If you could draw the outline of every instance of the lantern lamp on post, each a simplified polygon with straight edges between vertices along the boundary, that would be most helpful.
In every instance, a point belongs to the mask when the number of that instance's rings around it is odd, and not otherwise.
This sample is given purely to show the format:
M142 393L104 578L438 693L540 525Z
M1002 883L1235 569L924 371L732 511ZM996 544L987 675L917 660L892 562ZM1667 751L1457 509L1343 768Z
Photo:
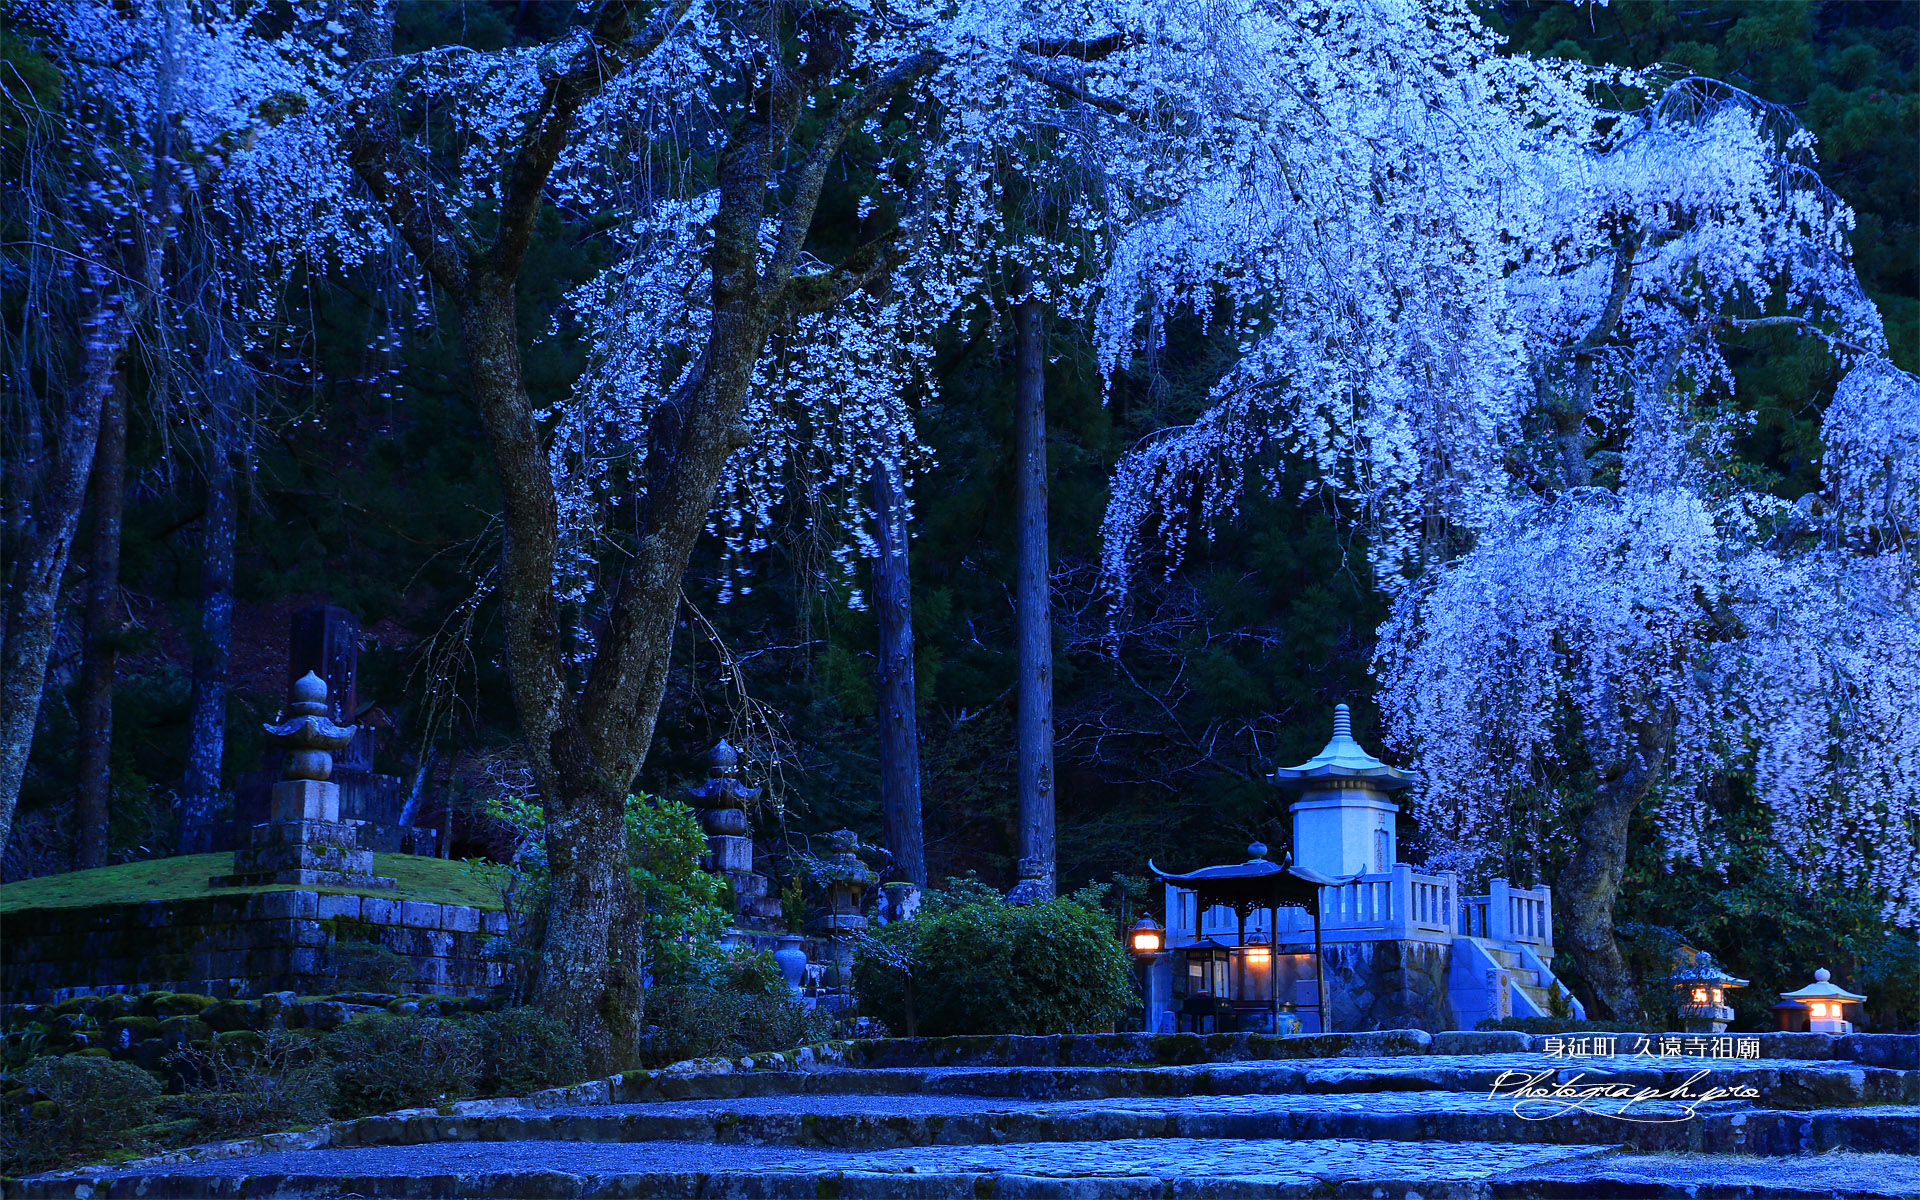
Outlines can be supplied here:
M1136 957L1157 954L1165 948L1164 929L1149 915L1143 915L1140 921L1133 926L1129 934L1129 944L1131 951Z
M1830 982L1830 972L1823 967L1815 971L1813 983L1802 988L1782 994L1782 1001L1794 1001L1805 1005L1809 1014L1808 1032L1841 1034L1853 1032L1853 1024L1847 1017L1846 1006L1862 1004L1867 997L1846 990Z
M1678 1012L1686 1032L1721 1033L1735 1013L1726 1001L1726 991L1747 985L1750 981L1732 976L1717 966L1709 953L1700 952L1691 964L1676 971L1668 978L1677 992Z

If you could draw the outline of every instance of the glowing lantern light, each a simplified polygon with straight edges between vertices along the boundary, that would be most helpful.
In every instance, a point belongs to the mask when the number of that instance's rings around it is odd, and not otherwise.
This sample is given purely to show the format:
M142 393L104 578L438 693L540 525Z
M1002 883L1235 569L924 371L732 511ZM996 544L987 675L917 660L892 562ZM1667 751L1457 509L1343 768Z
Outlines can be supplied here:
M1700 952L1694 956L1690 965L1684 965L1668 977L1678 993L1678 1013L1686 1032L1722 1033L1735 1014L1725 1001L1726 989L1746 986L1747 980L1732 976L1716 966L1710 953Z
M1846 1016L1846 1006L1862 1004L1867 997L1846 990L1830 982L1830 972L1824 968L1815 970L1813 983L1794 991L1782 993L1782 1001L1805 1003L1809 1014L1809 1032L1822 1033L1853 1033L1853 1024Z
M1129 938L1131 949L1136 956L1156 954L1164 948L1164 931L1160 925L1148 914L1133 926Z

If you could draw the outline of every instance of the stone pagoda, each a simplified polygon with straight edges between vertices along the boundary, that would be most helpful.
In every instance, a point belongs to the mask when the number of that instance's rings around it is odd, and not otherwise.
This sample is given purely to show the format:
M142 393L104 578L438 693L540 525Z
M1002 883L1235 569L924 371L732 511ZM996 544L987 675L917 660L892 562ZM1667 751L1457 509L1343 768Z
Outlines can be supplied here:
M756 856L745 806L760 796L760 789L744 785L738 778L738 752L723 738L711 752L708 779L686 792L686 799L697 810L709 847L702 866L725 877L734 891L737 923L742 930L766 933L782 930L780 901L770 894L769 878L755 869Z
M234 851L234 874L211 878L212 886L226 887L292 884L391 890L395 879L372 875L373 850L361 848L356 823L340 819L340 787L330 780L334 755L352 743L356 728L337 724L330 717L327 682L311 671L293 683L288 706L280 722L264 726L270 746L287 751L282 780L272 786L267 821L246 829L244 843Z
M1381 762L1352 739L1350 709L1345 703L1336 705L1333 736L1319 754L1298 766L1277 768L1268 779L1279 788L1299 794L1289 807L1293 825L1292 864L1329 877L1388 872L1398 860L1396 818L1400 809L1388 796L1417 782L1414 775Z

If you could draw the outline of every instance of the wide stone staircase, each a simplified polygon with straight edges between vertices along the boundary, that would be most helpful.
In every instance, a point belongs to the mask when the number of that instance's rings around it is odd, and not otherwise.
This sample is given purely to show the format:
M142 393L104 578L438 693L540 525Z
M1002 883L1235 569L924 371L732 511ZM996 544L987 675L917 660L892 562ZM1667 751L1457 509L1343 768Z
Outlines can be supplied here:
M9 1182L7 1197L727 1197L756 1200L889 1197L1330 1197L1477 1200L1510 1197L1920 1197L1920 1036L1753 1035L1675 1039L1668 1045L1486 1033L1398 1031L1289 1037L1101 1035L860 1041L627 1074L516 1100L476 1101L337 1123L317 1129L198 1148L143 1161Z

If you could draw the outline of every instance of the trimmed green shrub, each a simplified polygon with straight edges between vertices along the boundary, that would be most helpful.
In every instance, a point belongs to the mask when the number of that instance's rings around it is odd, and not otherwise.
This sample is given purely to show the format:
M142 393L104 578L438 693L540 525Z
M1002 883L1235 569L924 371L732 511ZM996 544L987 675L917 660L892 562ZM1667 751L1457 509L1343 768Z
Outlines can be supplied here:
M483 1056L479 1039L465 1023L443 1018L373 1014L353 1020L328 1033L323 1041L337 1091L336 1110L345 1115L359 1115L444 1102L471 1096L482 1069Z
M247 1133L320 1123L326 1119L336 1091L331 1066L316 1039L282 1030L264 1032L236 1031L221 1034L211 1045L181 1047L168 1058L188 1086L176 1104L179 1112L196 1120L209 1132Z
M67 1055L35 1058L8 1080L1 1133L5 1144L4 1171L10 1174L46 1169L66 1163L96 1157L105 1150L126 1148L140 1142L128 1132L153 1120L163 1087L151 1074L129 1063L98 1056Z
M478 1040L483 1058L477 1082L482 1094L498 1096L522 1096L537 1089L574 1083L585 1075L584 1057L576 1040L562 1024L537 1008L523 1007L484 1013L465 1022Z
M653 1026L645 1056L649 1066L660 1066L688 1059L717 1056L732 1058L762 1051L790 1049L833 1036L831 1017L799 1004L786 994L752 995L731 990L699 987L664 987L648 992L648 1017Z
M903 1033L907 1027L907 985L911 978L915 1032L921 1035L1085 1033L1106 1030L1139 1000L1131 963L1108 915L1072 896L1032 905L1010 907L997 894L977 886L930 893L921 913L912 920L890 924L863 941L853 972L862 1012Z

